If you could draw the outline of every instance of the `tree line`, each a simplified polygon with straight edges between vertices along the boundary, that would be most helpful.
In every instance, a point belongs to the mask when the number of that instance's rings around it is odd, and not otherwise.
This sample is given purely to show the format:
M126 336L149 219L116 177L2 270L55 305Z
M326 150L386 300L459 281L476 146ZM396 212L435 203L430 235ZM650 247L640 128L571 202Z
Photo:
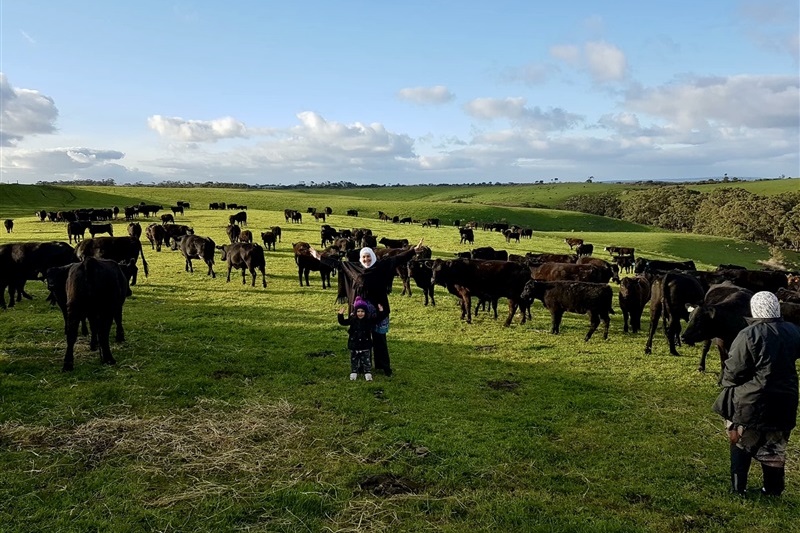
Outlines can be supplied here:
M628 190L617 193L610 192L592 195L579 195L568 198L559 206L563 209L610 217L641 224L657 226L669 230L734 238L800 252L800 191L776 196L763 196L738 188L721 188L705 193L677 185L634 191Z

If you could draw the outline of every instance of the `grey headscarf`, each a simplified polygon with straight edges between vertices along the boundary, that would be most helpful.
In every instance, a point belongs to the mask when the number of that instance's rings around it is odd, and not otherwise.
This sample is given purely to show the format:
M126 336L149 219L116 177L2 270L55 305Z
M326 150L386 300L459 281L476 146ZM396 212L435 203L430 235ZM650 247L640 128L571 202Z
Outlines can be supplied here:
M365 269L367 269L375 265L377 260L376 256L373 250L369 247L365 247L360 250L359 255L359 261ZM365 254L370 255L372 259L371 265L367 265L361 260L361 256Z
M762 291L754 294L751 299L750 303L752 318L780 318L781 316L780 304L777 298L773 293L766 291Z

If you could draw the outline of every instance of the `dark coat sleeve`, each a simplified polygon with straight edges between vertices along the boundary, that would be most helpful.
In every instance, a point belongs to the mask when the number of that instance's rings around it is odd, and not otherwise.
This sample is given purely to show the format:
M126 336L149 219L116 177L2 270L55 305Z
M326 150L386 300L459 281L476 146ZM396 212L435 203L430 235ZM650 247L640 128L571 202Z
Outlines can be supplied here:
M339 313L337 316L339 324L343 326L347 326L351 324L349 318L345 318L343 314Z

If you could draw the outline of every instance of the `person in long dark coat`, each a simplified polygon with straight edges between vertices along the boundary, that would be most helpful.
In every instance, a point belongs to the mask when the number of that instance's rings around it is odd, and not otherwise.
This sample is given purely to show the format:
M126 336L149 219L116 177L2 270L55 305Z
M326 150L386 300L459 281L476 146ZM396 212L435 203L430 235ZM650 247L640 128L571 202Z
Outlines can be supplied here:
M791 431L796 425L798 406L798 376L795 363L800 356L800 328L783 320L778 300L773 293L762 291L753 295L750 303L752 318L747 320L752 324L740 331L732 344L723 368L721 382L723 389L713 407L714 411L725 417L730 445L731 491L741 495L746 493L747 479L752 457L761 463L764 483L761 493L768 496L779 496L785 488L786 447Z
M393 256L377 260L374 252L371 248L365 247L360 250L358 262L350 261L340 261L322 256L311 246L309 250L311 255L327 265L339 269L339 297L342 301L347 300L352 308L355 298L359 296L367 300L375 307L382 306L385 314L384 324L388 326L389 317L391 310L388 298L387 288L391 282L395 274L397 266L406 263L414 254L423 250L423 238L416 247L408 249ZM392 371L385 332L373 331L373 353L375 362L374 369L384 371L385 375L392 376Z

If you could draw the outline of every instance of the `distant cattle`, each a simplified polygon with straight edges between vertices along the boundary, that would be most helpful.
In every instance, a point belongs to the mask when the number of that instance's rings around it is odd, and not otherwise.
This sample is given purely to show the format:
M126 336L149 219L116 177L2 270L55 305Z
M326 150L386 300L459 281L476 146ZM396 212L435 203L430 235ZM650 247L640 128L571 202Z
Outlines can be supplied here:
M277 239L278 242L282 242L282 230L280 226L274 226L270 228L270 229Z
M167 245L170 246L171 239L172 240L182 236L194 234L194 228L185 225L172 224L165 226L163 226L164 230L164 240Z
M294 223L302 223L302 214L298 211L294 211L291 215L291 222Z
M240 226L233 224L229 224L226 229L226 233L229 239L231 244L238 242L241 230Z
M247 225L247 213L243 211L229 216L229 223L232 224Z
M215 243L211 238L194 235L181 236L177 241L173 241L173 249L179 247L185 258L185 271L193 273L192 259L198 259L202 260L208 265L208 274L213 278L217 277L213 269L215 251Z
M134 223L129 223L127 229L129 236L139 239L141 238L142 230L141 226L138 221Z
M110 222L105 224L90 224L88 228L89 232L92 237L96 237L94 235L106 233L113 237L113 226Z
M569 248L572 249L576 246L582 245L584 242L584 240L580 238L566 238L565 241L567 245L568 243Z
M11 233L13 230L14 223L13 219L5 219L4 222L4 226L7 232L7 233Z
M43 222L46 220L47 216L47 211L45 210L38 210L40 211L35 211L35 216L40 219L39 220Z
M591 256L593 252L593 245L589 243L584 243L576 246L576 254L578 257Z
M377 241L378 243L383 245L388 248L401 248L405 247L409 245L408 239L391 239L384 237Z
M605 284L576 281L544 281L530 280L526 284L521 296L524 301L531 302L535 299L540 300L551 315L551 333L558 334L560 330L560 325L564 312L583 314L590 314L590 327L585 337L585 341L589 341L602 320L604 324L604 331L603 338L607 340L610 321L609 314L613 314L612 303L613 292L610 286Z
M174 216L171 214L166 213L168 214L162 214L160 217L162 224L167 225L165 224L171 223L175 224Z
M346 211L347 216L352 216L356 217L359 215L358 210L352 209L350 209Z
M528 252L525 255L526 260L529 265L541 264L550 262L565 263L575 263L577 260L577 256L572 254L537 253Z
M145 230L145 235L151 245L151 249L155 249L156 251L160 252L162 244L166 237L166 232L163 226L155 223L151 223Z
M77 261L73 248L69 244L62 242L27 242L23 243L10 243L0 245L0 307L6 309L5 291L8 287L10 298L9 306L14 307L15 301L23 297L32 298L24 291L25 281L36 279L43 275L49 268L68 264Z
M414 280L415 284L422 290L424 297L424 305L427 306L430 298L430 305L435 306L434 287L432 280L431 262L422 260L412 260L407 263L408 277Z
M227 209L231 210L240 209L240 208L239 204L235 203L228 203L227 205Z
M634 270L635 264L635 260L633 256L614 256L612 259L617 266L622 270L624 269L625 273L630 273Z
M261 237L264 244L265 250L275 250L276 236L273 231L261 232Z
M324 210L326 215L332 215L333 213L332 207L326 206Z
M459 228L460 236L460 244L465 244L469 243L470 245L474 244L474 232L472 228Z
M307 213L309 214L313 214L317 211L315 207L308 207L307 209Z
M321 246L326 246L329 244L333 244L334 240L336 240L338 236L338 233L336 229L326 224L321 226L320 231L320 236Z
M85 257L93 257L113 260L119 262L130 260L134 266L140 255L141 257L146 278L148 275L148 265L143 254L143 251L140 240L129 236L121 237L102 237L87 239L84 240L75 247L75 254L80 261ZM135 285L137 280L135 274L130 285Z
M611 255L626 256L630 256L634 255L635 248L630 247L608 246L604 249Z
M597 283L608 283L612 275L610 268L606 267L602 267L590 264L556 263L549 262L530 267L531 275L533 279L545 281L579 281Z
M664 321L664 331L668 341L670 354L679 356L676 347L680 342L681 320L689 320L689 314L685 304L698 305L703 301L705 293L701 284L694 276L674 271L670 271L663 275L655 277L651 284L650 311L650 324L648 338L645 347L645 354L651 354L653 338L663 313Z
M209 204L209 209L212 210L219 210L220 208L220 206L218 202L214 202Z
M178 205L176 206L171 206L171 210L174 216L175 215L179 213L184 216L184 206L182 205Z
M526 238L531 239L533 230L530 228L522 228L519 230L521 238Z
M81 262L58 268L48 270L46 279L51 293L61 309L64 317L66 339L67 345L62 370L71 371L74 367L74 346L77 340L79 323L84 319L88 319L91 330L91 349L99 348L102 362L106 364L116 364L111 352L109 339L112 322L116 322L116 340L120 342L124 341L124 330L122 324L122 312L125 299L131 294L127 277L118 262L91 257L86 257Z
M645 306L650 297L650 285L646 278L639 276L625 277L620 280L619 295L619 303L623 318L623 330L626 334L629 330L629 320L632 333L638 333L641 328L641 318Z
M227 280L229 283L232 268L241 269L243 284L246 284L246 270L250 271L252 278L252 286L255 287L256 277L256 270L260 270L262 277L262 284L265 289L267 285L265 274L266 263L265 262L264 250L259 244L239 243L234 244L218 246L222 253L222 260L226 261L228 267Z
M437 218L429 218L421 224L424 227L431 227L436 226L434 227L439 228L440 220Z
M190 203L185 201L178 200L176 203L177 206L186 209L190 208ZM182 214L184 213L182 212L181 212Z
M317 212L313 213L313 215L316 221L322 220L324 223L326 220L326 214L323 212Z
M473 259L508 261L508 252L505 250L496 250L492 247L480 247L472 250L471 249L470 256Z
M386 222L392 219L392 217L382 211L378 211L378 218L383 221Z
M520 234L516 231L512 231L511 229L503 230L503 234L507 243L508 243L512 240L516 241L518 244L520 240Z
M253 235L251 231L249 230L242 230L239 235L239 241L241 242L248 243L252 243L253 241Z
M73 238L76 243L83 239L87 228L87 224L81 221L67 222L67 231L69 242L73 243Z

